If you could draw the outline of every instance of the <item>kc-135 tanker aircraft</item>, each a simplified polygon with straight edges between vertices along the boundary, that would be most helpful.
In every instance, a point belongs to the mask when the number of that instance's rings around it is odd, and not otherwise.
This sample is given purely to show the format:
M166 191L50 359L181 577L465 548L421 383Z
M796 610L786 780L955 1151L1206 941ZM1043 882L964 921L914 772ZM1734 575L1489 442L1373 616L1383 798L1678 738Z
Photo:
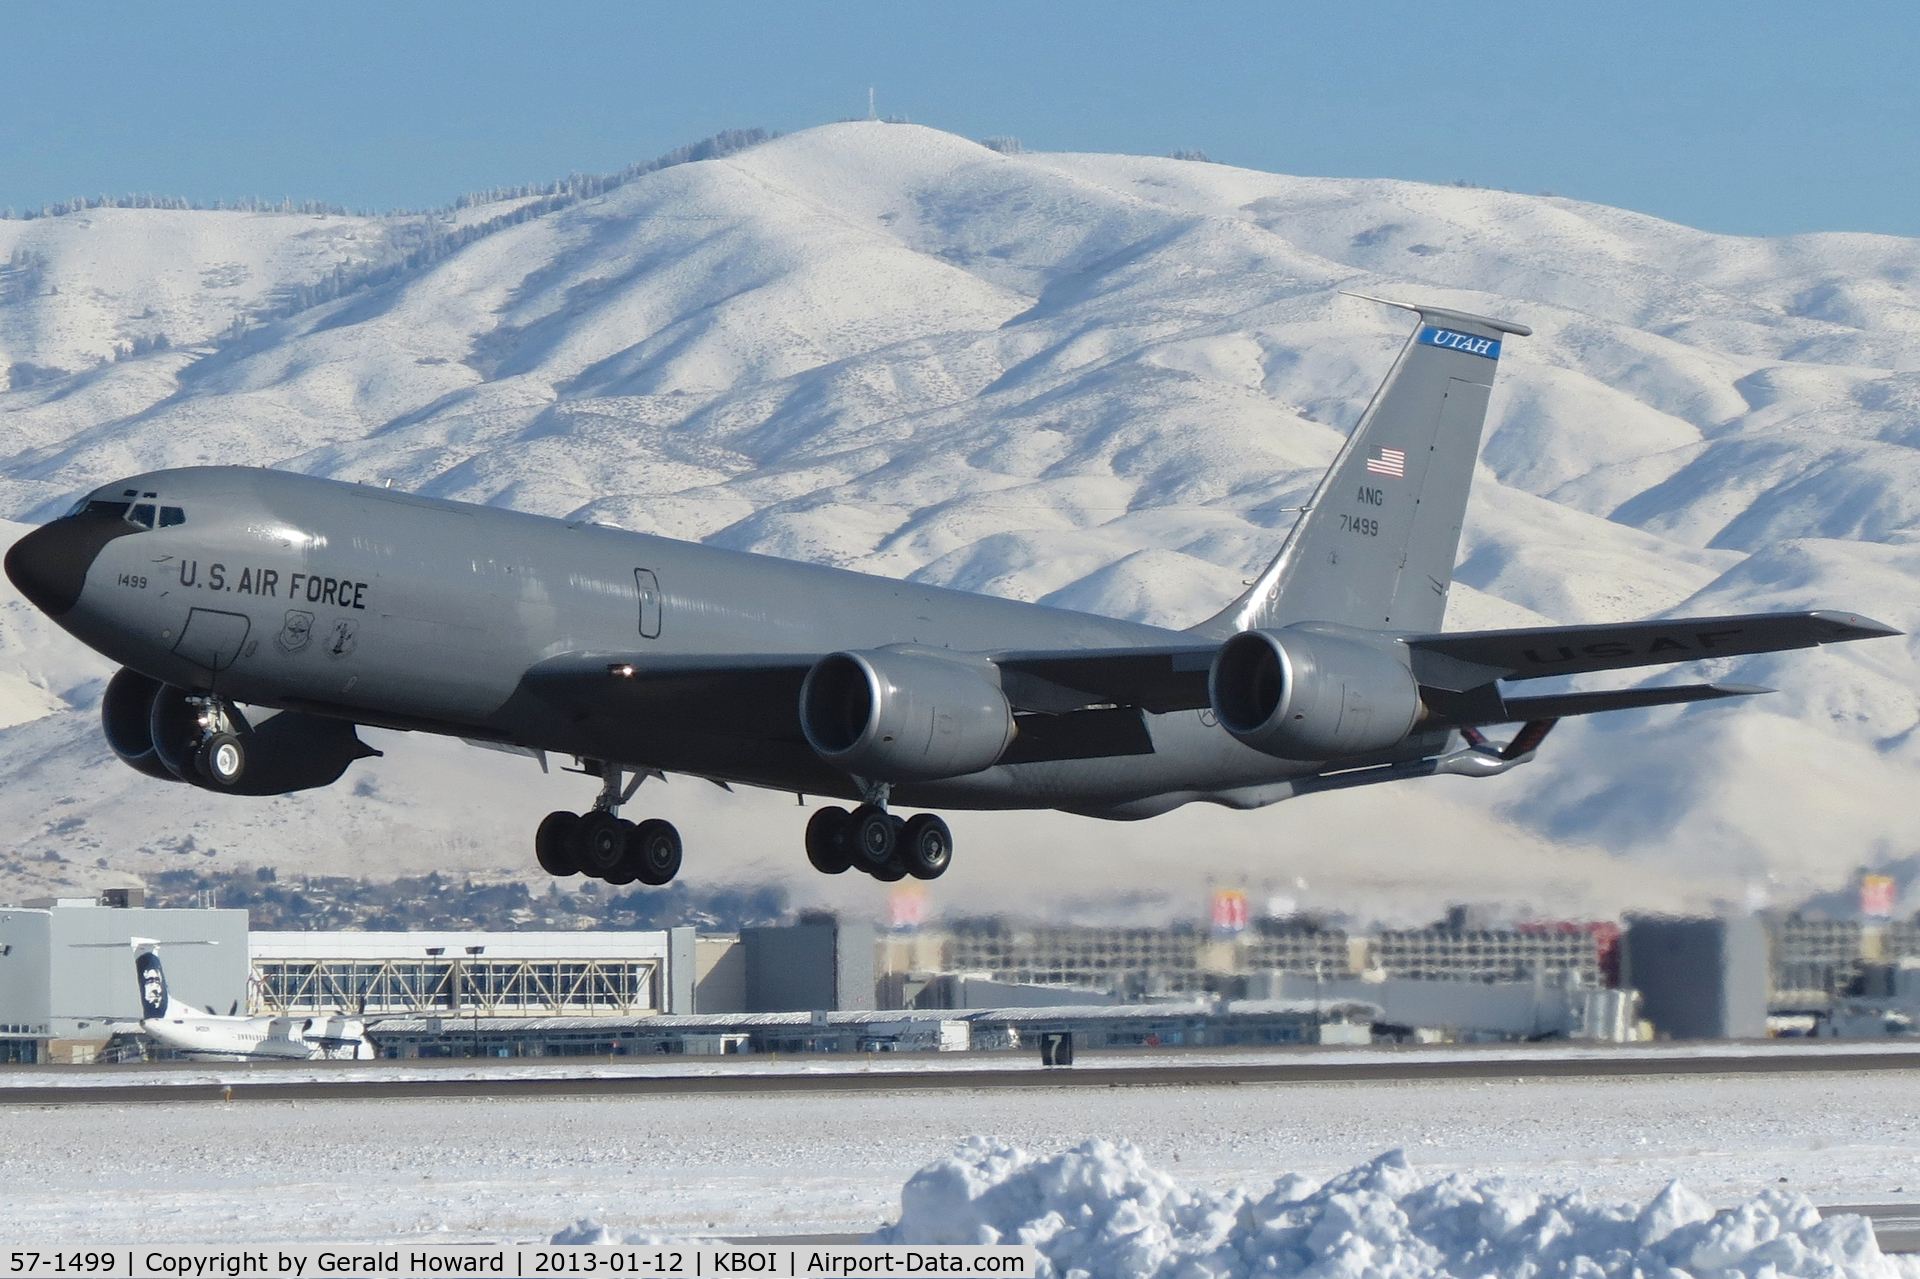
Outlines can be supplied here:
M103 696L104 734L121 760L152 777L248 796L330 785L367 754L356 725L446 734L535 756L572 756L603 785L592 812L548 814L534 838L539 862L549 873L664 885L681 866L681 838L670 823L619 818L643 779L671 772L854 802L818 809L806 827L806 856L822 872L934 879L951 863L951 833L931 811L903 821L892 809L1056 809L1113 820L1151 817L1195 800L1248 809L1311 792L1434 774L1487 778L1530 760L1553 724L1566 716L1767 692L1716 683L1518 696L1511 685L1532 679L1789 649L1898 633L1856 614L1820 611L1441 634L1461 528L1501 342L1526 326L1435 307L1388 303L1418 313L1420 322L1270 566L1216 617L1179 631L572 522L264 469L201 467L151 472L106 484L12 547L5 570L24 595L85 643L122 665ZM1503 745L1480 730L1521 725Z

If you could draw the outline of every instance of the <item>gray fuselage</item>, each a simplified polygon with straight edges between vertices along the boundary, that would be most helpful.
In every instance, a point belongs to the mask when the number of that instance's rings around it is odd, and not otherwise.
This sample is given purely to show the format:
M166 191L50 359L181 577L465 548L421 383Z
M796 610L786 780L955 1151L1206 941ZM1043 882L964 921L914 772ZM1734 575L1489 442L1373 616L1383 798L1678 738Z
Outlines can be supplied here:
M906 645L977 655L1012 650L1092 650L1204 642L1177 631L652 536L269 470L212 466L153 472L101 487L94 498L141 501L184 513L181 521L108 540L87 569L82 593L60 623L97 651L157 679L252 705L306 711L364 724L433 732L800 793L859 798L858 781L824 763L798 733L738 734L679 705L559 704L528 687L529 669L564 655L671 664L689 658L810 658L840 650ZM1146 715L1151 753L994 766L965 776L896 787L896 801L929 808L1058 808L1111 817L1142 817L1197 799L1250 808L1286 796L1285 782L1322 766L1278 759L1238 743L1202 709Z

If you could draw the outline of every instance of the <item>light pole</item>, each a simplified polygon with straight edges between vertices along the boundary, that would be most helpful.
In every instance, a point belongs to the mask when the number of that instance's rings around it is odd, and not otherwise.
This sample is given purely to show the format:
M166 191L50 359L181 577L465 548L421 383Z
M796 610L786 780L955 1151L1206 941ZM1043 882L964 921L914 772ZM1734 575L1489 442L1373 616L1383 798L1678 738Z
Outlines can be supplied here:
M479 1047L478 1021L479 1017L479 997L470 971L467 975L467 984L469 995L473 1002L472 1046L470 1055L477 1058L480 1054ZM485 948L482 944L465 947L467 954L471 960L484 954Z

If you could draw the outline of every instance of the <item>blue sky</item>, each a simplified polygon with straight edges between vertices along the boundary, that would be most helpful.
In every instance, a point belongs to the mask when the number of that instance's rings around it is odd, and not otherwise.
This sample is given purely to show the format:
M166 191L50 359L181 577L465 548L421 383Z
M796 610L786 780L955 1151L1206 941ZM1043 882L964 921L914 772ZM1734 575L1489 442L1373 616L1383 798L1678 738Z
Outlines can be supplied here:
M17 5L7 9L5 107L0 116L0 205L24 207L83 194L149 192L202 199L288 196L374 209L438 205L467 190L619 168L730 126L794 130L864 112L870 84L882 111L972 137L1016 135L1030 148L1163 154L1180 147L1240 165L1294 173L1402 177L1558 193L1628 207L1713 230L1757 235L1840 229L1920 235L1920 5L1377 3L1363 5L1215 3L890 4L386 3Z

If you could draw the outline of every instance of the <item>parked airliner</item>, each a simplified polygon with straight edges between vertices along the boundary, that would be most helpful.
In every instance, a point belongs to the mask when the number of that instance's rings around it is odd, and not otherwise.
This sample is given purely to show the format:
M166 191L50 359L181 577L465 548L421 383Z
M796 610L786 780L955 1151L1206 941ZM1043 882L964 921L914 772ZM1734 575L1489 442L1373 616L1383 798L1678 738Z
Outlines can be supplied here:
M135 1027L155 1044L193 1059L216 1060L284 1059L370 1059L375 1055L360 1020L341 1017L242 1016L234 1009L224 1016L185 1004L171 995L157 948L160 943L143 937L130 940L143 1015Z

